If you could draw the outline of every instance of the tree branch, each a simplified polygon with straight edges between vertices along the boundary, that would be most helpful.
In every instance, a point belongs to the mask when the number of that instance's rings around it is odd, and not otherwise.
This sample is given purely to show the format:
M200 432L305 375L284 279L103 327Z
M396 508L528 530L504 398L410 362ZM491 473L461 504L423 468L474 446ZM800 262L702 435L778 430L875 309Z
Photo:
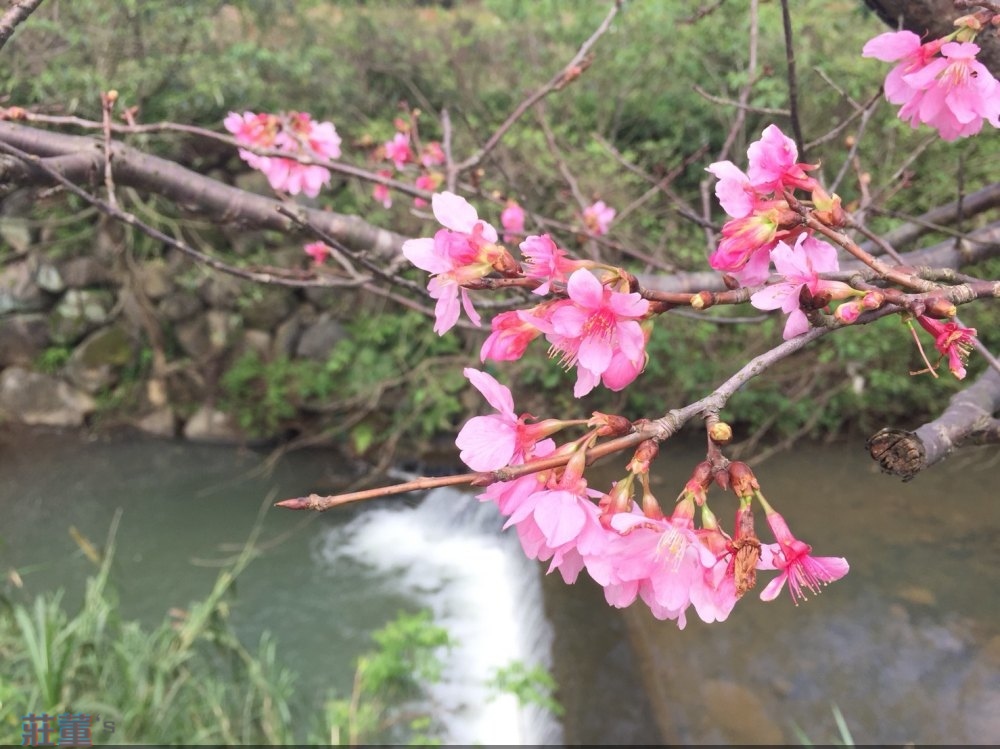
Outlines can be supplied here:
M0 19L0 50L4 46L13 33L17 25L23 22L41 4L42 0L16 0Z
M990 367L970 386L952 396L948 408L936 419L920 427L914 432L886 427L871 437L866 444L872 458L878 462L883 471L900 477L905 481L911 480L916 474L942 460L957 449L970 445L1000 442L1000 421L993 416L1000 408L1000 373Z

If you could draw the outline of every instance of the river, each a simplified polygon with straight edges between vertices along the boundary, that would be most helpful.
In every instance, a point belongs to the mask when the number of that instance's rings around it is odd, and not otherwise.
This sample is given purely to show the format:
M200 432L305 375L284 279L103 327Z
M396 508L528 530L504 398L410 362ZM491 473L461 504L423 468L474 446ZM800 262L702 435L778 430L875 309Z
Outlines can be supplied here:
M851 574L798 608L786 595L770 604L744 599L725 624L703 625L693 614L684 632L635 608L623 612L607 608L596 585L585 581L569 588L520 556L515 538L498 532L492 509L457 491L437 491L422 499L398 499L311 515L268 509L271 501L331 485L345 470L324 450L291 453L264 472L264 455L254 451L116 436L0 431L1 570L21 570L26 595L62 586L73 607L92 568L69 535L69 526L100 543L118 507L123 510L114 575L126 615L151 623L207 594L221 564L239 549L262 511L264 552L238 580L231 619L241 637L253 644L265 628L276 634L281 662L298 673L301 693L349 692L355 658L371 646L369 635L401 610L429 609L459 644L448 656L444 679L432 695L452 743L795 743L798 725L814 743L828 743L837 737L832 710L839 707L857 743L990 743L1000 739L1000 613L995 592L1000 581L1000 461L996 450L980 450L937 467L908 484L880 475L859 447L811 446L774 457L757 470L765 492L795 531L822 555L847 556ZM550 668L567 712L561 722L543 711L519 709L511 696L496 698L483 685L494 669L515 660ZM653 485L673 497L698 456L696 448L682 445L663 450ZM616 475L613 463L599 469L606 480Z

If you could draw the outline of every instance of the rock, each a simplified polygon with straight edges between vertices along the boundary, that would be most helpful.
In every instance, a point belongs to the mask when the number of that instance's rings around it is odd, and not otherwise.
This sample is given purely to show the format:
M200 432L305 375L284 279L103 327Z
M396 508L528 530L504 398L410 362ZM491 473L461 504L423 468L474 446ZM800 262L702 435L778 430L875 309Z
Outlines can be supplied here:
M18 254L27 253L33 242L32 234L28 217L35 199L33 190L25 188L11 193L5 197L0 206L0 240Z
M34 312L46 310L51 305L51 297L42 290L36 283L31 261L26 259L12 263L0 270L0 315L21 312Z
M67 288L81 288L95 286L104 286L114 284L114 275L106 264L102 263L90 255L86 255L69 259L59 265L59 272L64 283Z
M174 287L171 275L166 263L162 260L153 260L143 264L139 269L137 274L139 283L144 293L149 299L154 301L164 298L173 291Z
M159 301L158 312L162 317L171 322L176 322L190 318L199 313L203 308L203 304L199 297L189 290L178 290Z
M306 299L320 309L327 309L331 307L343 293L343 290L336 289L328 287L307 287L304 291L304 295Z
M185 438L192 441L205 442L232 443L244 441L245 436L230 415L204 404L189 418L183 429L183 434Z
M324 313L310 326L303 333L296 349L296 355L301 358L307 358L319 361L326 361L335 345L347 336L345 328L328 313Z
M75 343L94 330L108 322L114 302L114 295L108 290L83 290L71 289L65 293L49 319L51 339L56 343L65 345Z
M45 316L40 314L26 314L0 318L0 369L13 365L31 366L46 347L49 341L47 320Z
M272 330L291 314L294 308L293 294L287 289L275 287L260 286L252 295L243 308L242 313L243 319L247 327L263 330Z
M291 317L279 325L275 330L272 353L273 358L283 357L291 357L294 353L300 339L303 328L303 324L298 314Z
M53 265L47 262L42 262L37 265L35 272L35 282L43 290L51 293L58 294L65 290L66 285L58 269Z
M9 367L0 374L0 409L15 420L30 425L69 426L81 426L86 415L96 410L96 403L89 395L76 389L60 379L18 367Z
M206 318L209 342L213 352L217 353L226 349L234 341L236 333L240 328L240 317L236 314L214 309L206 312Z
M233 276L220 273L213 273L198 287L198 294L208 307L215 309L236 309L237 302L243 293L243 287L240 281Z
M212 344L210 339L207 320L205 315L200 315L176 324L174 331L178 344L187 355L196 360L208 357L212 352Z
M92 394L115 384L119 379L121 370L131 361L134 355L133 343L124 327L119 324L96 330L75 348L65 367L65 375L76 386Z
M172 409L168 407L164 407L153 411L135 420L133 423L136 428L145 433L160 437L171 438L176 435L176 418Z
M256 352L262 359L266 359L270 357L272 348L272 338L270 334L265 331L250 329L245 329L243 333L242 345L244 349Z

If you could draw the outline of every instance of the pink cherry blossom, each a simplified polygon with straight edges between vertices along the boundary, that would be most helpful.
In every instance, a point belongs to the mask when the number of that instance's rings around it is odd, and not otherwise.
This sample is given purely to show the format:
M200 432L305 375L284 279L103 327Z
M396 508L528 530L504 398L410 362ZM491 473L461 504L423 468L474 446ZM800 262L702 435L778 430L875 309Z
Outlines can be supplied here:
M863 56L891 62L900 61L889 73L884 84L885 96L890 102L903 105L898 116L915 128L924 123L938 130L943 139L949 141L979 133L985 120L995 127L1000 127L1000 83L987 68L975 59L980 49L971 42L962 43L950 41L945 37L922 44L916 34L908 31L884 33L869 41L863 49Z
M508 311L497 314L491 321L491 327L492 331L482 346L480 354L482 362L491 359L495 361L513 361L521 358L530 342L540 335L541 331L532 323L522 319L517 311Z
M923 45L918 35L910 31L884 32L868 41L861 52L863 57L874 58L888 62L901 61L886 77L883 88L887 101L896 104L904 104L914 97L918 90L905 81L905 76L920 71L936 57L945 40L937 39Z
M839 579L848 573L850 567L844 558L830 557L815 557L811 555L812 547L794 537L781 515L765 506L767 521L776 539L777 544L762 544L759 569L776 569L782 572L761 591L760 598L765 601L774 600L787 582L792 599L797 605L800 600L806 600L808 591L818 595L824 585Z
M326 122L316 123L308 113L292 112L280 115L231 112L224 120L224 125L238 141L260 149L275 149L299 156L326 159L339 158L341 140L332 123ZM328 184L331 177L330 170L318 165L306 165L294 160L273 156L260 156L241 148L239 154L250 166L264 173L273 189L296 195L301 192L310 197L316 197L323 185Z
M733 218L744 218L750 215L754 210L759 198L756 191L751 184L748 175L741 170L729 160L711 163L706 169L718 179L715 189L716 196L726 213Z
M410 239L403 243L402 251L405 257L416 266L433 274L427 286L430 296L436 300L434 330L441 336L459 320L459 303L474 324L481 325L481 319L473 306L467 290L460 285L485 277L494 269L494 265L509 257L504 249L496 244L498 236L495 228L479 219L476 210L463 198L450 192L436 193L432 199L432 209L435 217L445 228L438 231L433 238Z
M923 122L937 129L944 140L949 141L980 132L984 119L994 127L1000 127L1000 84L985 66L974 58L980 50L977 44L950 42L941 46L941 55L922 68L903 77L904 82L919 91L900 111L899 116L915 127Z
M513 242L516 236L524 235L525 219L525 214L523 209L515 200L509 200L500 217L501 223L505 233L504 238L504 242Z
M751 186L762 192L779 192L784 188L795 188L810 190L818 183L805 174L805 170L815 168L804 164L797 163L798 152L795 142L783 134L779 128L772 124L763 130L761 139L750 144L748 148L748 176Z
M805 234L800 234L793 247L780 240L770 254L778 274L784 277L783 281L769 285L751 295L751 304L758 309L767 310L780 309L789 315L782 335L786 341L809 330L809 322L805 313L801 308L801 296L803 287L807 287L811 296L824 292L832 298L845 298L853 294L853 288L841 282L820 280L818 273L839 271L836 249L830 245Z
M602 284L586 269L577 269L567 281L568 299L546 308L544 316L536 317L522 313L522 319L533 323L547 335L553 355L559 354L562 362L566 367L576 366L578 375L574 390L574 397L581 397L591 391L611 367L618 351L634 364L633 374L637 376L645 359L646 338L638 320L648 312L649 303L636 293L625 293L613 291ZM623 381L617 379L604 381L605 386L619 390L633 380ZM621 369L617 368L614 373L621 374Z
M420 159L421 164L427 168L443 165L447 159L440 143L436 141L432 141L424 145L421 152Z
M406 164L413 162L414 158L413 152L411 148L408 134L400 132L396 132L392 140L385 142L383 146L386 158L392 161L396 169L400 170L404 168Z
M548 234L528 236L519 246L526 260L524 269L525 275L529 278L542 279L543 283L534 290L534 294L543 295L549 294L552 282L565 283L571 273L581 267L580 263L569 258L566 251L558 247Z
M948 358L950 371L958 379L964 379L967 373L965 365L977 333L976 329L966 328L952 321L945 322L922 315L917 317L917 322L935 338L935 346L940 353Z
M305 245L303 249L305 253L311 257L316 265L322 265L331 254L331 248L322 242L314 242Z
M531 455L536 443L562 428L562 423L555 420L548 420L531 424L526 423L529 415L515 416L511 391L496 381L490 374L466 367L463 372L473 385L496 410L495 414L474 417L467 422L457 436L456 445L461 449L460 458L472 469L478 471L496 470L505 466L524 462L527 456Z
M417 177L414 184L419 189L433 191L437 189L441 182L441 175L436 173L422 174ZM415 207L419 208L427 206L427 201L419 197L414 197L413 203Z
M611 223L616 215L616 210L606 205L604 201L599 200L583 210L583 218L586 229L592 234L596 236L601 236L607 234Z

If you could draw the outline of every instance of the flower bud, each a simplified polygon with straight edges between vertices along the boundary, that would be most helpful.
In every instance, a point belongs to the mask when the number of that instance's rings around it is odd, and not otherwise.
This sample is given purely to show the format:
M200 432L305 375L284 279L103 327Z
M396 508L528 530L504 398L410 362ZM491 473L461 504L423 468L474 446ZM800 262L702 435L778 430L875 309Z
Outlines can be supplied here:
M863 308L868 311L875 310L883 306L885 302L885 295L879 291L869 291L864 296L861 301Z
M652 493L648 490L643 493L642 502L642 510L644 515L650 519L659 520L664 518L664 514L658 501Z
M721 421L717 421L708 428L708 436L715 444L722 445L726 445L731 442L733 435L732 428L726 423Z
M750 467L745 463L738 461L731 463L728 470L729 479L735 493L740 497L747 497L752 496L754 490L759 490L760 486Z
M845 324L853 324L858 318L862 310L862 300L852 300L844 303L838 306L834 313L834 318L838 321Z
M613 437L624 436L632 431L632 422L623 416L603 413L595 411L587 424L590 428L597 428L597 435L601 437Z
M631 473L636 474L644 473L648 474L651 461L657 456L659 449L658 443L654 440L648 439L640 443L632 459L626 467Z
M924 314L929 317L941 319L954 317L957 313L957 309L954 304L940 296L934 296L926 301Z
M692 296L690 303L691 307L696 310L703 310L713 305L713 296L710 292L702 291Z

